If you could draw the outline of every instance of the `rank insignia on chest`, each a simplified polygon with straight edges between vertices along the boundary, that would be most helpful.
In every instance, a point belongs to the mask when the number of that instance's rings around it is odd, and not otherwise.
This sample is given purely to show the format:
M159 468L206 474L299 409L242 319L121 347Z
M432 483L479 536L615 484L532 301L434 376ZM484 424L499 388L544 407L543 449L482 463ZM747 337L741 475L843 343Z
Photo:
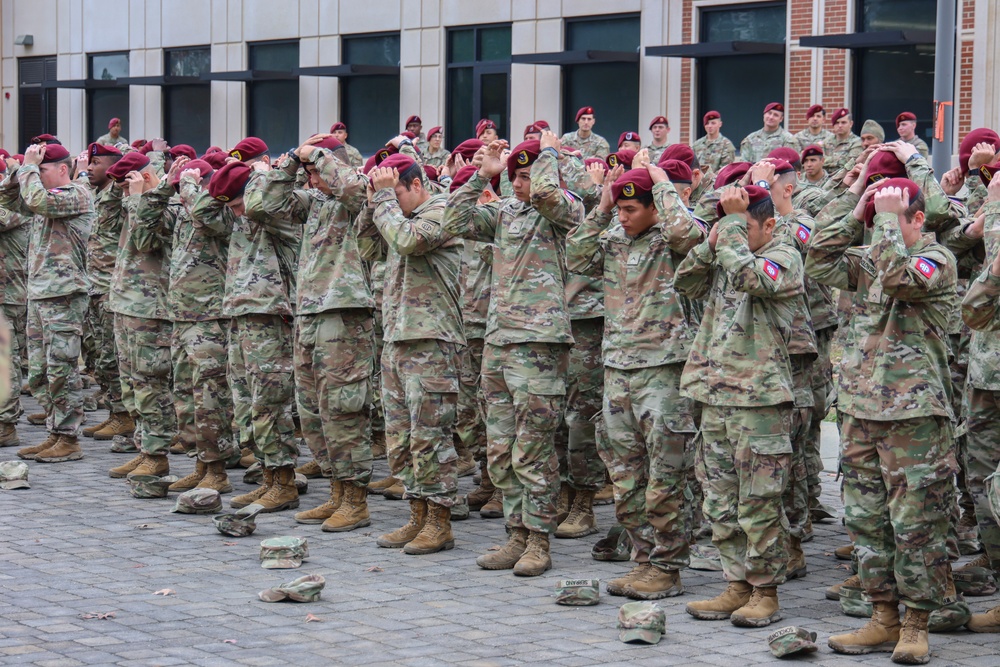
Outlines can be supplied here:
M777 281L779 277L780 273L780 267L775 263L770 260L764 259L764 271L768 277L770 277L773 281Z
M797 238L804 243L808 242L811 234L811 230L804 225L800 224L796 233Z
M936 263L931 260L921 257L917 257L916 268L921 274L927 278L931 278L934 274L937 267Z
M639 264L642 258L642 253L632 252L634 253L630 253L627 262L627 266L635 266Z

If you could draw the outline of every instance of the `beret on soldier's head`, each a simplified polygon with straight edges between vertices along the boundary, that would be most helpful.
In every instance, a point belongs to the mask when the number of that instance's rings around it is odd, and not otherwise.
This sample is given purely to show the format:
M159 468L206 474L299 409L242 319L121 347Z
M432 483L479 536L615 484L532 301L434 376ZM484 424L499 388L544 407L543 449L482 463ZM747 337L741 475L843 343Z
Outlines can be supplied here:
M406 137L406 138L412 140L410 141L417 139L417 135L415 133L408 131L403 131L402 133L401 131L401 136Z
M691 184L693 180L693 174L691 168L686 162L676 159L671 159L658 164L666 173L671 182L676 183L682 183Z
M61 161L70 157L70 153L65 147L60 144L46 144L44 154L42 160L42 164Z
M183 156L193 160L197 158L197 154L194 148L186 144L179 144L170 148L169 151L170 156L176 159L178 156Z
M612 169L621 164L627 169L631 169L632 163L637 153L633 150L629 149L623 149L608 155L605 161L607 166Z
M575 119L578 122L583 115L594 115L594 111L592 107L588 106L584 106L579 109L576 114Z
M536 120L533 124L544 130L548 130L551 129L550 124L545 120Z
M367 159L361 171L367 176L377 165L376 160L376 154Z
M876 137L879 142L883 142L885 138L885 132L881 125L872 119L867 119L863 124L859 134L862 136L866 134L869 134Z
M703 125L707 124L710 120L721 119L721 115L718 111L714 110L710 110L704 114L703 119Z
M814 104L809 106L806 112L806 119L810 118L817 113L824 113L825 111L822 105L818 104Z
M120 157L122 154L116 147L109 145L99 144L95 142L88 145L87 154L91 157L116 156Z
M612 199L616 202L621 199L635 199L647 193L651 193L653 186L653 181L647 169L643 168L631 169L623 173L612 185Z
M0 157L1 157L5 160L11 157L11 156L7 150L0 148Z
M466 165L459 170L452 179L449 188L450 192L455 192L460 187L468 182L471 178L473 174L477 173L478 168L472 165Z
M589 157L584 160L585 168L589 168L592 164L600 164L606 174L609 170L608 166L605 160L597 157Z
M229 157L228 154L220 150L212 153L205 153L201 158L201 160L205 161L214 169L220 169L226 162Z
M800 157L803 162L807 157L817 156L822 157L824 156L823 149L819 146L815 144L811 144L803 149Z
M343 147L343 143L334 137L328 136L312 146L330 151L334 151Z
M839 108L835 110L831 116L831 122L836 123L840 119L846 116L850 116L850 111L846 108Z
M107 176L117 182L121 182L129 172L142 170L150 164L149 158L138 152L130 152L124 156L113 165L107 169L106 174Z
M766 113L773 110L778 111L784 113L784 108L782 103L778 102L773 102L766 105L764 112Z
M517 169L528 167L533 164L540 154L540 140L528 140L520 143L512 150L507 160L507 164L508 178L513 182Z
M467 139L461 143L452 150L452 154L459 154L467 161L471 160L479 149L486 145L480 139Z
M432 138L434 135L442 133L442 126L435 126L430 129L426 135L428 140Z
M959 163L962 169L963 175L969 171L969 160L975 146L980 143L988 143L992 145L995 151L1000 151L1000 137L994 130L987 128L978 128L969 132L963 139L960 144L959 153Z
M251 175L251 167L242 162L231 162L226 164L214 173L207 188L211 197L223 202L228 202L242 196Z
M661 124L669 126L668 120L665 116L659 115L661 116L654 117L651 121L649 125L650 131L654 125Z
M116 117L114 117L109 120L108 125L108 126L109 131L114 125L119 124L121 123L120 119Z
M372 157L374 161L374 166L380 165L384 160L393 155L398 154L398 148L392 145L388 145L378 150Z
M714 183L714 188L717 189L741 179L750 169L753 165L748 162L734 162L724 167L720 170Z
M693 150L688 144L678 143L667 147L661 155L658 161L660 167L668 160L679 160L686 163L690 168L694 169L695 158L695 154Z
M636 142L641 144L641 140L640 136L637 132L627 131L620 134L618 142L618 148L621 148L622 143L626 141Z
M406 155L397 153L387 157L382 161L377 163L380 168L392 169L396 169L401 176L418 164L414 159Z
M981 166L979 170L979 175L981 180L985 186L988 186L998 171L1000 171L1000 162L994 162L996 163Z
M905 166L896 156L893 152L884 150L878 150L871 158L867 166L866 186L884 179L891 179L906 176L906 171Z
M131 144L132 149L138 149L145 145L148 142L144 139L135 139Z
M789 173L796 171L793 165L784 159L778 158L771 158L770 162L774 167L777 175Z
M182 173L185 171L194 169L198 170L202 179L212 174L215 170L211 164L202 159L194 159L184 165L183 169L175 173L170 179L170 184L177 189Z
M497 126L495 122L489 119L481 119L477 124L475 129L475 133L477 138L482 135L482 133L489 129L497 130Z
M236 158L241 161L249 160L260 156L268 152L268 148L265 142L259 138L255 137L247 137L236 144L233 149L229 151L229 155Z
M409 125L413 123L422 124L422 121L420 117L416 115L412 115L407 118L405 124L404 122L404 127Z
M791 148L784 146L773 149L766 157L768 158L784 160L794 166L800 163L800 157L797 151Z
M524 130L523 134L523 138L527 138L528 134L536 134L540 135L544 129L535 124L529 124Z
M770 191L764 188L754 185L742 186L748 196L748 209L764 201L770 199ZM720 200L716 206L716 213L720 219L727 215Z
M345 123L341 122L336 122L331 125L329 132L333 133L339 130L347 131L347 127Z
M897 115L896 120L896 124L897 128L904 121L915 121L918 119L914 113L907 111L905 111Z
M16 154L12 156L10 156L14 159L23 164L24 160L24 155L22 154Z
M916 199L920 192L919 186L914 182L906 178L887 178L878 182L875 192L879 192L889 187L896 187L908 192L911 204ZM874 194L868 201L865 206L864 219L866 226L872 227L876 213Z
M431 165L423 165L423 169L428 179L433 182L437 182L439 175L437 168Z
M53 135L45 133L46 134L41 134L32 138L30 142L31 144L47 143L60 144L61 142Z

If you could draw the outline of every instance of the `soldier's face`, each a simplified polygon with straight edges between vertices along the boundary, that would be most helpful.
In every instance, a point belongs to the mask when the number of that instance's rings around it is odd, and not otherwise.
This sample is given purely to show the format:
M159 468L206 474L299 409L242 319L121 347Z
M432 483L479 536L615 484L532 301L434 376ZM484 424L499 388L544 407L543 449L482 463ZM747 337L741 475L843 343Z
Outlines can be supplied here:
M541 137L541 133L526 133L523 138L525 141L532 140L540 140Z
M630 141L623 141L621 145L619 146L619 150L630 150L638 152L641 148L640 142Z
M916 211L911 219L902 214L898 216L901 235L904 241L904 245L908 248L920 240L925 219L925 215L923 211Z
M775 110L770 110L764 114L763 119L765 128L772 131L779 126L783 119L783 112Z
M522 202L530 202L530 166L516 170L514 178L511 184L515 197Z
M107 184L108 180L106 173L112 163L110 157L106 156L96 156L91 158L89 170L90 180L95 186L99 188L103 187Z
M773 232L776 222L775 218L771 217L761 223L748 216L747 228L748 236L748 245L751 251L754 252L771 241L773 237Z
M690 201L690 197L693 190L694 184L673 183L675 190L685 206L688 206Z
M833 132L839 137L846 137L850 132L853 125L853 120L846 116L838 119L833 125Z
M867 133L859 135L864 149L874 145L880 143L878 138L872 134Z
M900 138L907 140L912 139L915 133L916 122L911 120L905 120L898 124L897 128Z
M803 166L807 176L816 179L823 170L824 160L822 156L811 155L803 160Z
M487 144L498 139L498 135L496 130L492 128L486 128L481 134L478 138L481 141Z
M332 133L334 138L335 138L342 143L346 142L348 135L347 131L342 129L338 129Z
M239 216L243 216L245 213L245 207L244 200L242 196L240 196L230 201L225 204L235 215Z
M425 200L424 196L425 192L419 178L415 178L409 185L409 189L401 183L397 182L394 188L400 207L402 214L407 217Z
M595 116L591 114L583 114L577 122L579 129L586 131L591 131L595 124Z
M320 177L320 176L314 165L310 164L305 166L305 170L309 177L309 182L310 186L327 195L330 195L332 191L324 179Z
M55 188L64 185L68 182L68 166L62 162L56 163L44 163L39 165L39 174L42 185L47 189Z
M825 120L825 112L818 112L810 116L807 121L808 125L811 129L815 131L820 129L823 125Z
M411 132L419 136L422 128L422 123L410 123L406 126L406 130Z
M430 137L428 141L430 146L435 150L439 149L443 140L443 136L440 132Z
M661 123L657 123L651 127L651 130L654 140L661 141L665 139L669 128L666 124Z
M652 227L657 221L657 213L655 205L651 203L647 206L634 199L619 199L617 203L619 220L625 232L632 237L636 237Z
M719 132L722 126L722 122L721 119L712 119L705 123L704 126L706 133L713 136Z

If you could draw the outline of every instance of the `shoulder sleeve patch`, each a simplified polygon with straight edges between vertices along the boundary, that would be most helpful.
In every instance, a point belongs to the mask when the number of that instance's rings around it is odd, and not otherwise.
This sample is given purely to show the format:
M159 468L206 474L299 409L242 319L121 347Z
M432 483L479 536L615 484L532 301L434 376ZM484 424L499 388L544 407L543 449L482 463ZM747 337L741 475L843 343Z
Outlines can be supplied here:
M916 256L916 270L928 279L932 277L937 269L937 264L932 260L924 257Z
M811 235L811 231L805 224L799 223L796 233L797 238L804 243L808 243L809 239Z
M769 259L764 259L764 271L766 275L774 281L777 281L780 275L780 269L779 265Z

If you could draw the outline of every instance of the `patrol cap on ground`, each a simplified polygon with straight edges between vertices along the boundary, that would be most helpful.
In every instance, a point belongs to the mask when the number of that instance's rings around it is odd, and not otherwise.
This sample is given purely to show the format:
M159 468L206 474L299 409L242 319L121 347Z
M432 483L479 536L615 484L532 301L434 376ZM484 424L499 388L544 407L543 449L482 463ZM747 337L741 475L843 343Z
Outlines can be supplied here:
M659 166L662 167L665 162L669 160L679 160L687 164L690 168L694 168L696 155L693 150L688 144L678 143L669 146L665 149L659 159Z
M800 166L800 157L797 151L791 148L785 146L781 146L774 149L766 156L767 158L784 160L794 167L797 165Z
M889 178L880 180L876 188L876 193L890 187L896 187L905 190L909 195L909 201L912 203L920 192L919 186L914 182L906 178ZM865 212L865 224L872 227L876 214L874 194L866 203Z
M842 612L846 615L858 618L870 618L873 612L873 606L871 602L866 599L863 588L850 586L842 586L840 590L840 603Z
M664 116L660 115L655 117L650 121L649 127L650 131L655 125L660 124L664 125L669 126L668 119Z
M624 141L629 141L636 142L641 144L641 140L640 135L636 132L627 131L620 134L618 142L618 147L619 149Z
M477 138L485 131L489 129L497 130L497 126L495 122L489 119L481 119L477 124L475 129L475 133Z
M442 126L435 126L430 129L426 135L428 140L431 139L434 135L442 133Z
M44 154L41 163L43 164L61 161L71 156L69 152L64 146L60 144L46 143Z
M167 497L169 486L178 480L177 476L168 476L162 477L154 475L128 475L127 478L131 495L136 498L148 499L153 498L162 498Z
M632 542L622 525L616 523L609 531L607 535L596 542L591 551L592 558L601 561L629 561L631 558Z
M466 161L470 161L473 158L477 151L486 144L477 138L464 140L452 150L452 154L459 153Z
M178 187L181 176L184 171L196 169L200 173L201 179L212 174L215 170L210 163L202 159L194 159L185 164L182 169L174 174L170 179L170 185L176 188Z
M718 111L714 110L710 110L703 115L703 125L707 124L710 120L721 119L721 115Z
M142 170L150 164L149 158L138 152L130 152L124 156L113 165L107 169L106 175L117 182L121 182L129 172Z
M556 583L556 604L570 606L590 606L598 604L600 596L599 589L599 579L576 579L572 580L561 580Z
M817 113L825 112L824 107L819 104L814 104L809 106L806 112L805 116L807 119L810 118Z
M782 103L778 102L773 102L766 105L764 111L766 113L773 110L775 111L784 112L784 108Z
M222 202L228 202L238 197L242 196L251 174L251 168L243 162L231 162L224 165L213 174L208 186L209 195Z
M962 169L963 174L969 172L969 160L975 146L980 143L988 143L992 145L995 151L1000 151L1000 135L991 129L987 128L978 128L969 132L963 139L960 144L959 153L959 163Z
M918 119L914 113L907 111L905 111L897 115L896 120L896 124L897 128L902 122L907 121L915 121Z
M294 580L260 592L258 597L265 602L278 602L286 599L297 602L314 602L320 600L321 592L325 585L325 580L323 576L316 574L310 574L298 578Z
M748 162L734 162L722 168L719 172L713 186L717 189L730 184L742 178L749 170L753 165Z
M115 117L114 117L109 120L108 125L108 129L110 130L114 125L119 124L121 122L119 118Z
M610 154L609 154L605 161L609 168L614 168L620 164L622 164L626 169L630 169L633 161L636 155L636 151L629 149L622 149Z
M612 185L612 199L616 202L621 199L635 199L644 195L652 191L653 183L652 179L647 169L643 168L631 169L623 173Z
M257 513L249 515L243 515L232 513L219 514L213 518L213 522L217 530L222 534L235 537L243 537L251 535L256 529L255 517Z
M809 653L817 651L818 647L815 643L817 634L795 626L788 626L775 631L768 636L767 641L774 657L783 657L795 653Z
M113 146L94 142L89 144L87 152L90 157L115 156L121 156L122 154L120 150Z
M0 489L9 490L23 488L31 488L28 479L28 465L23 461L4 461L0 463Z
M749 201L748 208L752 207L770 198L770 192L764 188L754 185L747 185L742 187L747 193ZM719 218L723 217L728 214L724 211L721 199L716 205L716 211Z
M824 155L823 149L819 146L815 144L811 144L804 148L801 154L800 159L804 162L806 158L816 156L821 157L825 156Z
M655 602L631 602L622 605L619 610L618 620L619 638L622 642L629 643L636 642L640 643L655 644L659 642L665 630L665 613Z
M953 570L953 577L955 585L957 591L966 595L975 596L982 596L991 595L997 591L997 585L991 568L983 567L971 567L967 564L962 567Z
M517 169L528 167L538 158L540 151L540 144L539 140L530 140L522 142L515 147L508 157L507 164L508 178L513 181Z
M331 134L339 130L347 131L347 127L345 123L341 122L334 122L331 126L329 131Z
M881 180L902 177L906 175L905 165L899 160L893 152L885 150L878 150L871 158L867 167L867 179L866 186Z
M262 540L260 547L260 553L261 567L267 569L287 569L300 567L303 560L308 557L308 544L305 538L290 536L284 536Z
M192 160L197 159L197 153L192 146L185 144L180 144L172 147L169 149L169 153L174 159L180 156L184 156Z
M420 117L416 115L412 115L407 118L405 124L404 122L404 127L408 126L413 123L422 124L422 121Z
M229 155L241 161L244 161L255 158L267 153L268 148L265 142L259 138L250 136L243 139L239 142L229 151Z
M979 176L984 185L988 186L997 172L1000 171L1000 161L989 165L983 165L979 170Z
M592 107L588 106L584 106L584 107L579 108L574 119L578 122L583 115L594 115L594 111Z
M213 514L222 509L221 495L216 489L200 488L196 487L179 495L172 512L192 514Z
M666 173L672 183L691 184L693 180L693 174L689 165L681 160L671 159L658 164Z
M831 122L836 123L839 119L849 115L850 111L846 108L839 108L835 110L831 116Z
M389 169L396 169L400 176L401 176L413 167L417 166L417 162L409 156L397 153L388 157L379 164L378 167Z
M878 139L879 143L885 140L885 132L881 125L872 119L867 119L863 124L860 131L859 136L862 136L866 134L870 134Z

